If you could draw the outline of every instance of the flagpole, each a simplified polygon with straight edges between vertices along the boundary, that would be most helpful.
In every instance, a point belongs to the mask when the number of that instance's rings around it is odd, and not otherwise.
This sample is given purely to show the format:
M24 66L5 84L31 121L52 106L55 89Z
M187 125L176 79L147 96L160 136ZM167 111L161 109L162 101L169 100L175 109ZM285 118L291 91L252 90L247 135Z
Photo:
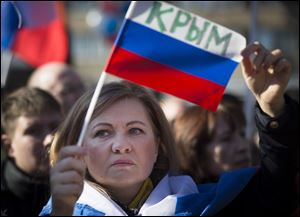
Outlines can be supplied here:
M77 146L82 146L83 140L85 136L88 126L89 123L96 104L97 100L99 96L106 77L106 73L105 70L107 67L111 57L114 52L115 48L115 45L108 60L107 64L104 69L99 79L94 93L88 109L86 114L82 129L77 143ZM132 1L125 16L125 18L131 17L132 16L133 10L137 2L138 1ZM115 44L117 44L118 41L122 32L122 28L121 27L121 29L118 36L117 36ZM124 22L122 26L123 28L125 24L124 25Z
M77 146L82 146L85 135L91 118L97 102L99 96L105 80L106 76L106 72L104 71L103 71L99 79L95 90L88 108L84 121L82 128L77 144Z
M13 53L5 50L1 52L1 89L6 87L6 85L8 78L9 73L11 64L13 57Z

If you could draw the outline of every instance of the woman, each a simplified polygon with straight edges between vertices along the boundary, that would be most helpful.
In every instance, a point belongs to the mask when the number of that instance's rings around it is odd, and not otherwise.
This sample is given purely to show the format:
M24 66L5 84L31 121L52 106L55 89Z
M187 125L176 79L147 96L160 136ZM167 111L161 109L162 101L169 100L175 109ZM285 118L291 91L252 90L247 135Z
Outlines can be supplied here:
M286 176L287 158L287 152L272 152L271 157L275 156L275 164L262 164L263 169L259 172L254 168L250 168L224 175L218 183L197 186L191 177L177 175L176 154L172 146L173 140L167 121L155 100L142 88L125 82L107 84L102 90L93 115L82 147L75 146L80 132L84 116L91 98L91 92L83 96L74 106L60 130L52 149L51 157L54 164L51 173L51 187L52 197L42 211L40 215L190 215L241 214L268 214L272 211L286 211L283 197L285 179L290 179ZM297 126L293 119L297 114L297 109L288 99L285 104L283 93L289 78L290 66L277 50L270 52L257 42L248 46L242 53L245 78L264 114L257 110L259 116L258 125L263 143L285 149L287 145L285 141L296 136ZM273 135L263 121L276 120L281 136ZM284 165L273 172L271 167L278 164ZM249 55L256 54L254 62L250 62ZM285 208L276 210L278 201ZM289 120L288 127L282 121L283 129L281 125L282 119ZM271 76L267 71L271 66L274 70Z
M250 166L250 145L248 141L245 137L245 131L246 123L243 111L242 102L237 97L227 94L224 95L216 112L210 112L198 106L192 106L188 107L175 118L172 123L172 128L175 136L176 148L180 153L179 157L180 167L184 173L192 176L196 183L201 183L214 182L218 180L220 175L224 172Z

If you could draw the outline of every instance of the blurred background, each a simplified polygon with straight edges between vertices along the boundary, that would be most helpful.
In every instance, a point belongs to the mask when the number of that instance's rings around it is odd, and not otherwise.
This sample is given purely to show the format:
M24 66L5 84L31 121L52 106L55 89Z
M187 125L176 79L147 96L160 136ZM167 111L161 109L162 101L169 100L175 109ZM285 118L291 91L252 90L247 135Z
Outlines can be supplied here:
M168 1L170 3L227 27L242 34L246 37L248 42L255 40L261 41L268 49L281 48L292 62L293 68L293 73L292 78L289 84L290 88L299 88L299 5L298 1L236 1ZM59 1L60 10L67 33L68 37L68 57L66 61L75 66L88 86L94 85L108 58L113 42L118 31L130 2L128 1ZM244 93L245 88L240 71L239 67L232 77L226 91L240 94ZM34 67L24 61L15 57L10 66L10 71L31 71ZM6 61L2 54L1 65ZM1 67L1 82L3 71ZM1 18L1 27L3 21ZM2 27L1 29L1 38L2 36Z

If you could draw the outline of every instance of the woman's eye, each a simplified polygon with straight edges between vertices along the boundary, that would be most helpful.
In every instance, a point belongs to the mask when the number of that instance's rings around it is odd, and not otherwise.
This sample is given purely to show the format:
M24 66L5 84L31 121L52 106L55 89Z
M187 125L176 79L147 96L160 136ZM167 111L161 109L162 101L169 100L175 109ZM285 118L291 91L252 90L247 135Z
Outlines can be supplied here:
M95 133L95 137L105 137L110 135L109 131L105 130L99 130Z
M142 130L138 128L132 128L129 130L130 134L137 135L141 135L139 134L143 133L143 130Z

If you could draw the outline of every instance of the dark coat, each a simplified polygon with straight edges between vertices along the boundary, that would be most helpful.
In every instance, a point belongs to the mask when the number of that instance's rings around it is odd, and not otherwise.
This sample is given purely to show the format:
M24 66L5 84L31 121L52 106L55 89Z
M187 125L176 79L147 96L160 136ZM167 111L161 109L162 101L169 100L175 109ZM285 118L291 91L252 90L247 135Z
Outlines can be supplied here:
M34 178L29 176L16 167L12 160L7 159L2 162L1 169L1 216L38 216L43 206L49 198L49 183L48 179L44 180L37 180Z
M296 206L295 194L296 195L295 181L299 159L299 104L286 96L286 104L284 112L277 118L271 118L264 114L258 106L256 106L256 123L260 138L260 147L261 163L257 172L243 190L236 198L217 214L217 216L290 216Z

